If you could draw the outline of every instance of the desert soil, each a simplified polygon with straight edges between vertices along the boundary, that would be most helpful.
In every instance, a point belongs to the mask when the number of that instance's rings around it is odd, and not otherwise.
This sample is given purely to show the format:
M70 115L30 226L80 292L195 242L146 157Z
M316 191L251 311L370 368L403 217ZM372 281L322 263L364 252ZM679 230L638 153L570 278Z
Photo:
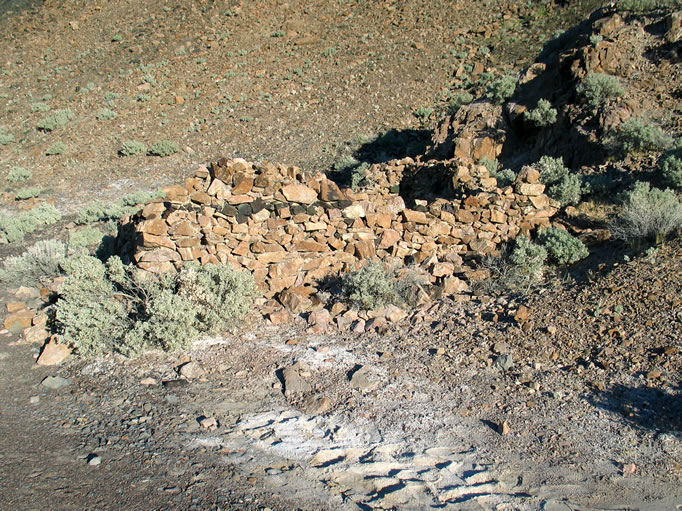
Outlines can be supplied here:
M677 240L652 257L626 261L612 247L525 298L475 295L466 300L446 299L427 304L381 333L311 335L304 323L272 328L254 313L245 329L201 342L184 354L153 353L131 360L113 355L96 360L70 359L56 368L35 365L40 346L23 343L21 334L0 331L0 508L5 509L545 509L679 509L682 504L681 298L682 245ZM1 3L0 29L3 51L0 74L1 122L17 140L0 148L0 168L28 167L46 197L68 214L94 198L114 199L125 193L184 180L197 166L224 155L297 164L307 171L326 170L348 155L374 162L421 151L451 87L454 72L461 64L482 62L487 70L501 74L531 62L548 35L583 18L596 3L571 1L566 8L547 3L390 1L384 2L93 2ZM163 138L178 142L183 150L171 157L117 156L122 141L133 139L151 144ZM38 101L73 110L74 119L62 129L46 134L34 129L45 113L31 111ZM38 308L43 301L4 289L4 303L24 300ZM59 139L69 146L64 155L45 156L45 149ZM12 188L3 195L3 209L17 210ZM115 120L98 121L97 112L106 107L118 112ZM437 112L424 119L414 115L420 107L435 107ZM197 373L180 376L179 367L192 361ZM3 256L20 249L3 247Z

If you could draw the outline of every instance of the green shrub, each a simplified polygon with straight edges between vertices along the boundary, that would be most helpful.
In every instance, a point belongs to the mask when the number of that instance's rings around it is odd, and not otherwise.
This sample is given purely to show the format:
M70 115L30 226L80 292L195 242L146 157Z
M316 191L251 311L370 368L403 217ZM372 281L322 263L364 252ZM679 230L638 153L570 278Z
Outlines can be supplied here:
M61 241L51 239L38 242L20 256L10 257L4 261L2 270L0 270L0 280L10 285L34 285L39 282L53 278L59 274L60 264L66 257L66 248Z
M10 143L15 141L15 137L11 134L7 133L6 128L0 126L0 146L8 145Z
M37 197L41 194L41 190L39 187L27 187L29 188L24 188L16 192L15 197L16 200L25 200Z
M351 189L356 192L361 186L365 186L369 184L369 180L366 173L370 163L364 162L351 170Z
M421 120L424 121L430 117L433 113L434 112L433 108L427 107L420 107L415 111L414 115Z
M56 321L65 341L76 349L78 354L86 356L115 351L128 355L134 355L146 350L158 348L168 351L186 348L201 334L216 333L227 327L232 326L248 312L256 290L251 274L237 271L222 265L209 265L202 267L196 263L188 264L177 273L158 276L141 273L137 268L124 266L118 257L113 257L105 264L93 257L83 256L67 260L63 265L66 276L56 308Z
M30 210L21 212L18 216L12 216L0 215L0 242L11 243L22 240L26 234L32 233L42 226L54 224L61 219L61 215L55 207L49 204L42 204L37 207Z
M179 145L175 142L167 140L162 140L152 145L149 151L151 155L163 157L169 156L176 153L180 151Z
M554 124L556 122L558 113L557 111L547 99L540 99L535 109L525 112L524 117L527 121L531 122L537 126L542 127Z
M38 122L37 129L48 132L52 131L58 128L64 127L74 117L72 111L69 109L62 109L58 110L55 110L52 115L44 118Z
M151 99L151 95L143 93L141 93L136 96L136 101L139 102L147 102Z
M62 141L58 141L53 144L47 149L45 154L48 155L60 155L66 152L68 148L66 144Z
M562 206L573 205L579 204L582 196L583 184L581 176L576 174L567 174L560 181L550 186L548 190L548 195L555 200L559 201Z
M540 174L540 180L543 184L550 185L559 182L564 177L569 174L569 169L565 166L561 157L555 158L548 156L543 156L535 165Z
M72 346L82 356L90 356L115 351L116 346L132 327L132 321L126 309L127 303L122 299L118 299L118 295L123 296L108 277L106 266L96 258L87 255L75 258L69 258L62 263L62 268L66 275L65 280L60 289L60 297L57 302L55 318L58 330L65 342Z
M458 111L462 105L464 105L472 103L474 99L473 95L467 92L462 92L455 95L453 99L449 102L448 111L449 115L454 115Z
M342 280L343 292L354 306L364 309L375 309L398 301L398 295L395 282L390 273L381 262L371 262L360 269L345 275Z
M80 225L112 220L117 220L126 214L132 214L136 212L140 209L141 205L154 199L161 198L165 195L159 190L158 190L151 192L138 192L126 196L114 202L109 203L99 200L88 203L83 210L80 211L75 221L75 223Z
M542 246L546 249L551 260L561 265L565 265L572 264L588 256L589 252L582 242L564 230L551 227L541 231L538 235L538 240Z
M544 264L548 256L547 251L544 247L534 243L527 237L522 235L515 238L515 246L509 257L510 262L515 265L520 276L531 282L540 280L543 274Z
M548 186L547 194L552 198L560 202L562 206L565 206L579 203L582 195L582 191L584 186L582 177L577 174L571 174L568 168L564 166L562 158L553 158L548 156L544 156L537 162L536 166L540 173L540 181Z
M487 97L497 104L501 104L513 96L516 89L517 81L516 76L508 75L492 81L488 84L486 92Z
M144 143L137 141L132 140L123 142L121 149L119 151L120 156L130 156L145 153L147 150L146 146Z
M81 254L85 254L89 253L89 249L101 243L104 236L104 233L99 229L88 225L78 230L70 231L68 247L70 255Z
M486 167L491 177L496 178L499 187L505 187L511 185L516 179L516 174L510 169L501 169L500 163L496 160L492 160L488 158L483 158L477 162Z
M602 73L588 73L583 81L577 88L578 93L583 96L592 107L596 108L606 104L614 99L624 96L625 91L617 77Z
M32 172L25 168L16 166L11 168L9 173L7 177L7 181L11 183L17 183L30 181L32 178Z
M112 120L116 119L117 115L117 113L112 110L105 108L100 110L99 111L95 117L99 120Z
M610 229L614 238L623 240L637 248L641 242L645 240L662 243L668 235L679 229L682 225L682 205L675 192L669 189L663 190L653 188L646 182L638 182L628 194L620 217L612 224Z
M649 152L662 151L672 146L672 138L664 132L660 127L653 124L648 124L636 117L622 123L615 129L610 138L609 142L613 149L622 155L634 153L640 154Z
M682 188L682 147L665 153L661 159L660 166L663 177L667 183L676 188Z
M35 102L30 105L32 113L33 112L41 112L43 113L49 111L51 107L46 103L44 102Z

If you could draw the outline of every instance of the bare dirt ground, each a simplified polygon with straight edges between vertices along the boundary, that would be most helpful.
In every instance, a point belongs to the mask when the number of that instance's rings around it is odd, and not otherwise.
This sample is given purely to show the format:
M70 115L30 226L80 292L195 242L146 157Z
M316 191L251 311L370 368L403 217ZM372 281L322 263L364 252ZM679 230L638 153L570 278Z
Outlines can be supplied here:
M34 365L40 346L24 344L17 333L0 332L0 506L4 509L582 509L679 509L682 505L681 298L682 247L678 240L659 250L655 257L625 262L613 246L526 298L473 295L468 301L443 300L423 306L384 333L309 335L303 323L276 329L254 315L245 330L200 342L189 354L149 354L131 361L115 355L94 361L71 359L57 368ZM481 61L494 74L530 63L548 35L581 19L596 5L591 3L441 2L397 2L87 2L45 2L21 11L2 2L0 92L1 123L17 140L0 148L0 171L19 165L32 170L34 184L65 213L78 211L85 202L182 180L198 165L222 155L300 164L305 170L327 170L346 155L378 161L421 151L438 114L414 115L422 107L445 107L456 68ZM178 142L182 151L166 158L117 155L123 140L139 140L150 146L161 138ZM34 111L39 101L53 109L70 108L75 116L66 126L49 133L36 130L37 122L51 112ZM285 387L284 371L294 366L305 392L298 394ZM181 379L178 366L194 360L203 374ZM57 140L68 144L65 154L46 157L45 150ZM9 185L3 197L4 210L20 208ZM48 389L42 382L49 376L64 377L62 388ZM96 119L103 107L118 113L113 121ZM4 289L4 302L18 301L13 290Z

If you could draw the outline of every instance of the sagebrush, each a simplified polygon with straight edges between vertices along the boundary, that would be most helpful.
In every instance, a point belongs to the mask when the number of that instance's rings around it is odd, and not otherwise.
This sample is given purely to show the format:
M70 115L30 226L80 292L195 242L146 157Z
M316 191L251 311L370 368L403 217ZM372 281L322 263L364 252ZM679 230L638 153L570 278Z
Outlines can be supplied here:
M216 333L233 325L247 313L256 294L256 288L251 273L238 271L223 265L208 265L203 267L195 263L189 263L176 274L152 275L123 264L117 256L111 257L105 264L90 255L67 259L62 265L66 277L56 305L56 326L65 342L74 348L80 356L90 356L110 352L117 352L131 356L153 348L171 351L186 348L200 335Z
M650 187L649 182L638 182L627 195L621 215L612 224L610 229L614 238L623 240L634 247L638 247L644 241L661 243L672 233L682 227L682 205L674 191L669 189L663 190Z
M56 223L61 219L61 215L55 207L49 204L42 204L37 207L27 211L22 212L17 216L0 215L0 242L11 243L21 241L25 235L36 231L39 227Z
M34 285L42 281L48 280L58 275L60 270L60 265L66 257L66 247L61 241L50 239L37 242L21 255L7 258L3 263L3 267L0 271L0 280L11 285Z
M625 91L618 78L614 76L602 73L588 73L583 81L577 88L578 93L583 96L592 107L596 108L605 105L611 101L624 95Z
M588 256L589 252L585 245L581 241L564 230L552 227L550 227L539 232L537 238L540 244L545 248L550 259L560 265L567 265L572 264Z

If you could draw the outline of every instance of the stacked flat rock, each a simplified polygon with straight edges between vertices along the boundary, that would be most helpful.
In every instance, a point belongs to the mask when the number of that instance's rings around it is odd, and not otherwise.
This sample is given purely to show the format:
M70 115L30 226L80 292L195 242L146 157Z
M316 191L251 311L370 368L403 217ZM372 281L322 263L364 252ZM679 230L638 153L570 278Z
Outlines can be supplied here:
M546 196L537 171L526 167L512 186L500 189L485 167L461 161L416 162L408 158L370 167L366 181L372 184L357 191L342 189L322 174L305 175L296 167L265 163L257 165L238 159L220 161L199 169L184 184L164 188L166 198L150 202L124 225L122 231L130 233L122 250L142 269L157 273L176 270L186 261L228 264L251 271L257 284L267 298L289 289L312 285L324 277L354 270L375 258L393 265L415 263L430 275L431 284L439 288L439 295L457 293L467 289L467 282L486 277L467 263L486 254L495 253L499 244L547 224L558 206Z

